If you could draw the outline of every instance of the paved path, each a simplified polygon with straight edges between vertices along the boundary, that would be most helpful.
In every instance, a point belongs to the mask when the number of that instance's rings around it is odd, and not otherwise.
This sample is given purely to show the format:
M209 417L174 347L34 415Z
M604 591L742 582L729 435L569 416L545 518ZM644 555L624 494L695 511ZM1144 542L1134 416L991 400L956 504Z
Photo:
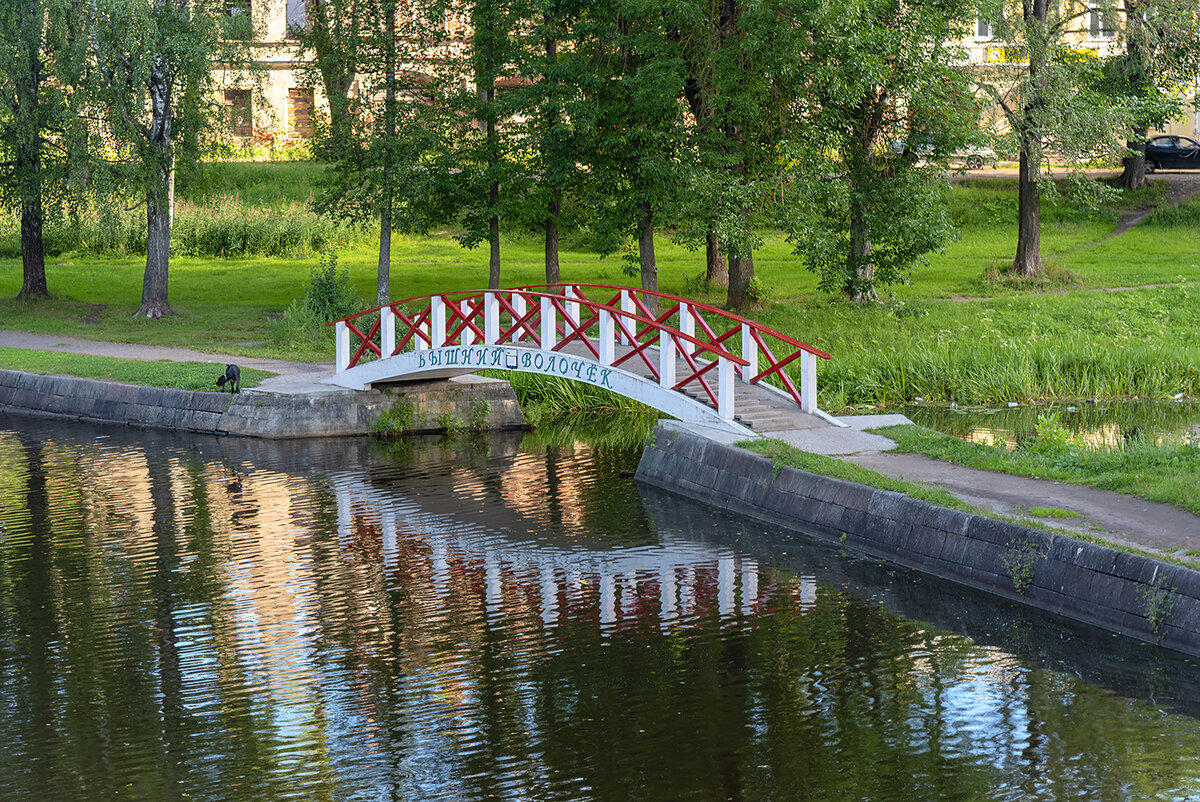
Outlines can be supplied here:
M1157 552L1173 553L1200 548L1200 518L1173 506L1087 487L970 469L916 455L887 453L895 446L891 440L863 430L908 421L901 415L869 415L842 418L848 426L839 428L795 410L795 421L790 427L772 411L761 420L745 420L752 425L756 422L772 436L809 452L835 456L896 478L945 489L963 500L1002 515L1029 517L1025 511L1030 507L1046 507L1071 510L1081 517L1034 519L1043 524ZM259 384L261 390L286 393L324 393L344 391L323 381L332 375L333 363L301 363L211 353L182 348L113 343L0 330L0 346L79 353L133 359L213 362L215 366L231 362L279 374Z
M151 361L211 362L218 366L214 372L214 380L223 370L224 364L235 363L241 367L258 369L277 374L258 383L257 389L290 394L343 392L341 388L327 384L322 380L333 373L334 363L306 363L214 353L178 347L144 345L98 341L55 335L48 335L0 329L0 347L9 347Z

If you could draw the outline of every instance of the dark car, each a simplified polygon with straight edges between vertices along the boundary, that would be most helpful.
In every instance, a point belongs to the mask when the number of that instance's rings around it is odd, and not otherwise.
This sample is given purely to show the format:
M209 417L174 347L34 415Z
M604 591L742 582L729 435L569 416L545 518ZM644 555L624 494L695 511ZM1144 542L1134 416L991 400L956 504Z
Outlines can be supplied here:
M1200 144L1190 138L1173 135L1164 135L1154 137L1147 141L1145 152L1146 172L1152 172L1158 169L1200 169Z

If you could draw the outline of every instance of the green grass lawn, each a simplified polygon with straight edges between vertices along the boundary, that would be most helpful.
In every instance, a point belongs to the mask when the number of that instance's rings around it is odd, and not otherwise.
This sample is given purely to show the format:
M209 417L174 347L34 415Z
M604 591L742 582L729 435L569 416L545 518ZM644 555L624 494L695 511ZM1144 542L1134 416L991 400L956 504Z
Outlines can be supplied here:
M901 403L915 397L969 403L1056 398L1200 395L1200 229L1187 214L1170 225L1150 221L1119 236L1103 239L1116 228L1120 209L1161 198L1161 185L1098 210L1047 203L1042 249L1059 283L1027 289L988 279L1012 255L1015 245L1015 182L967 180L949 190L950 212L960 226L958 238L880 304L858 305L818 293L815 280L780 233L768 233L755 258L756 273L769 295L751 316L834 355L818 371L822 407L832 410ZM140 297L144 256L73 253L47 258L51 301L23 303L12 300L21 286L20 259L0 259L0 327L114 341L185 346L256 356L284 356L270 341L271 322L302 294L316 256L280 258L172 258L170 299L177 316L156 322L132 318ZM394 237L391 287L393 299L484 286L487 273L487 249L465 250L446 232L432 237ZM207 182L184 192L192 202L210 203L222 199L251 205L298 204L312 196L319 169L301 162L276 165L213 165ZM687 251L660 231L656 246L660 289L720 304L724 293L702 286L704 253ZM510 286L542 282L542 243L532 234L506 237L502 246L502 284ZM630 284L621 260L567 247L561 253L563 279L577 282ZM376 245L366 233L338 253L362 299L374 298ZM286 354L291 358L330 358L332 340L324 353Z
M148 361L4 347L0 347L0 368L40 374L71 376L152 387L192 390L217 391L216 378L224 372L224 366L205 362ZM275 374L252 368L241 368L241 388L254 387L262 380Z

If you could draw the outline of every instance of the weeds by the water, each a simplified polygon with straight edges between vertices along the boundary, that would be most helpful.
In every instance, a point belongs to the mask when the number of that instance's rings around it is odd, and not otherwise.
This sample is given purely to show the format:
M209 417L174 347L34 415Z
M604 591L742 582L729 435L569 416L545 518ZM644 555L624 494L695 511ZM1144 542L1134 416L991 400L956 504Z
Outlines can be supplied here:
M639 449L646 444L656 422L662 416L656 411L642 409L580 414L552 414L544 416L533 431L524 436L523 447L535 449L581 442L595 448L613 448L623 450Z
M919 454L969 467L1037 478L1083 484L1172 504L1200 515L1200 448L1184 439L1157 444L1137 437L1121 447L1088 448L1072 441L1047 443L1045 434L1014 449L972 443L916 426L883 427L876 432L897 441L899 452Z

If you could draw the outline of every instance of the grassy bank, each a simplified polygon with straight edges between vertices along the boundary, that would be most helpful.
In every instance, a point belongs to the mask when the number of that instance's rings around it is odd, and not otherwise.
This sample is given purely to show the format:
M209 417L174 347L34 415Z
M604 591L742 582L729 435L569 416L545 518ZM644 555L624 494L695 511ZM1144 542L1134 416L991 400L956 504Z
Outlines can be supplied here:
M1200 515L1200 450L1195 444L1179 441L1157 444L1136 440L1121 447L1087 448L1072 441L1070 434L1049 420L1039 423L1037 438L1014 449L978 444L916 426L885 427L876 431L896 441L900 452L921 454L968 467L1036 478L1087 485L1172 504Z
M756 274L767 295L752 317L835 355L819 367L820 405L830 410L898 404L916 397L969 404L1053 398L1200 396L1200 200L1156 215L1132 230L1112 238L1121 209L1161 198L1163 185L1094 209L1063 202L1047 204L1042 244L1053 280L1032 287L1006 281L996 272L1015 249L1015 182L970 180L951 188L949 199L960 237L881 303L861 306L817 293L816 282L781 235L768 232L755 257ZM140 296L144 256L76 250L47 260L51 301L23 303L10 300L20 288L20 259L0 257L0 317L7 328L118 341L189 346L247 355L329 360L332 339L297 346L272 338L272 323L303 291L315 256L231 257L185 255L172 259L170 300L178 315L156 322L132 318ZM318 177L312 165L214 165L207 181L184 191L184 200L199 209L222 208L232 217L266 208L293 208L308 201ZM392 298L401 298L486 284L487 250L465 251L446 232L430 237L395 237L392 252ZM722 304L723 292L702 284L703 252L691 252L660 235L655 245L662 290ZM534 234L517 232L502 241L502 283L509 286L542 281L542 244ZM631 284L618 257L602 260L588 251L564 248L560 257L565 281ZM357 237L341 245L338 263L349 270L351 289L364 299L374 298L376 244L370 237Z
M45 351L0 347L0 368L32 373L68 376L152 387L194 390L218 391L215 381L223 372L225 366L202 362L153 362ZM251 368L241 368L242 387L248 388L275 374Z

